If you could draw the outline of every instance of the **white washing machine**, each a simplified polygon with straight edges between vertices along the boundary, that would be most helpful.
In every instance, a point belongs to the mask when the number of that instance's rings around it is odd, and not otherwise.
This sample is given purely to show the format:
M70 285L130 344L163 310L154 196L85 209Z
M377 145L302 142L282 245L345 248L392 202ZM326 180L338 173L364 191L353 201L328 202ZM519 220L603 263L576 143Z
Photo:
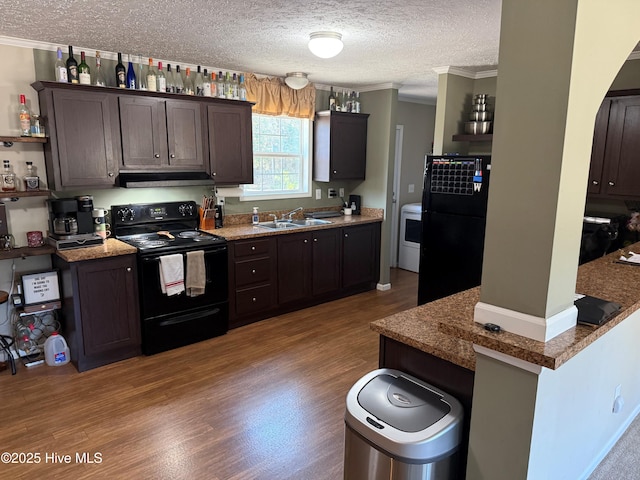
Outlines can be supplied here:
M421 222L421 217L422 207L421 203L413 203L404 205L401 209L401 218L400 231L399 252L398 267L407 270L415 272L419 272L420 256Z

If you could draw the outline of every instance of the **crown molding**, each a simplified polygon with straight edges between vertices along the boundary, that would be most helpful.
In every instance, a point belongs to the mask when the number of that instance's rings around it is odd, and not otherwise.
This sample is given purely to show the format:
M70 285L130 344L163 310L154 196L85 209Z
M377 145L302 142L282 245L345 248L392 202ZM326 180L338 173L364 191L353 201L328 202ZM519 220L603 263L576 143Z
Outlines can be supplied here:
M452 74L463 77L475 80L477 79L493 77L497 76L498 70L496 69L477 72L473 72L462 68L450 66L434 67L433 71L440 75L441 74Z

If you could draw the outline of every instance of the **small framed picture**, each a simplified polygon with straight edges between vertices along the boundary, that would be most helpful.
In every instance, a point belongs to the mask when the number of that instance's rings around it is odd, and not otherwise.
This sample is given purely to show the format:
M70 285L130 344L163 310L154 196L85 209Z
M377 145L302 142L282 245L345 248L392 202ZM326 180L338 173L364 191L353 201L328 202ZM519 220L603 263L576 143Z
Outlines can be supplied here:
M22 283L24 299L24 305L30 305L52 302L60 300L60 292L58 274L57 270L24 275L22 277Z

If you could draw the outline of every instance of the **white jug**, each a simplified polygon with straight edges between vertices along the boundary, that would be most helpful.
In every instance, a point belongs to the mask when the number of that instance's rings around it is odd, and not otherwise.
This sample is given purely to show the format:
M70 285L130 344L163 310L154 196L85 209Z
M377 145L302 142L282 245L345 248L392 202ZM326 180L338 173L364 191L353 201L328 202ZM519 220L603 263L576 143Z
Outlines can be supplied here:
M68 346L64 337L56 332L53 332L50 337L48 337L44 344L45 361L48 366L60 366L70 362L70 351Z

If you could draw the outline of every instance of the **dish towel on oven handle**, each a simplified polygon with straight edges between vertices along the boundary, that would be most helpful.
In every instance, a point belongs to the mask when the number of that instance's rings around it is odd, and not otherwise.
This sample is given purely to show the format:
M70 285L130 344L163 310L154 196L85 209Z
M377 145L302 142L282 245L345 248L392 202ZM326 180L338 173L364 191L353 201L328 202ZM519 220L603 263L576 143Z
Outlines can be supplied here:
M161 288L162 292L169 296L179 294L185 290L184 279L184 275L183 258L182 254L175 254L171 255L165 255L160 257L160 264L159 268Z
M204 294L206 281L206 273L204 259L204 251L199 250L197 251L191 251L187 252L187 262L186 281L185 283L187 296L194 297Z

